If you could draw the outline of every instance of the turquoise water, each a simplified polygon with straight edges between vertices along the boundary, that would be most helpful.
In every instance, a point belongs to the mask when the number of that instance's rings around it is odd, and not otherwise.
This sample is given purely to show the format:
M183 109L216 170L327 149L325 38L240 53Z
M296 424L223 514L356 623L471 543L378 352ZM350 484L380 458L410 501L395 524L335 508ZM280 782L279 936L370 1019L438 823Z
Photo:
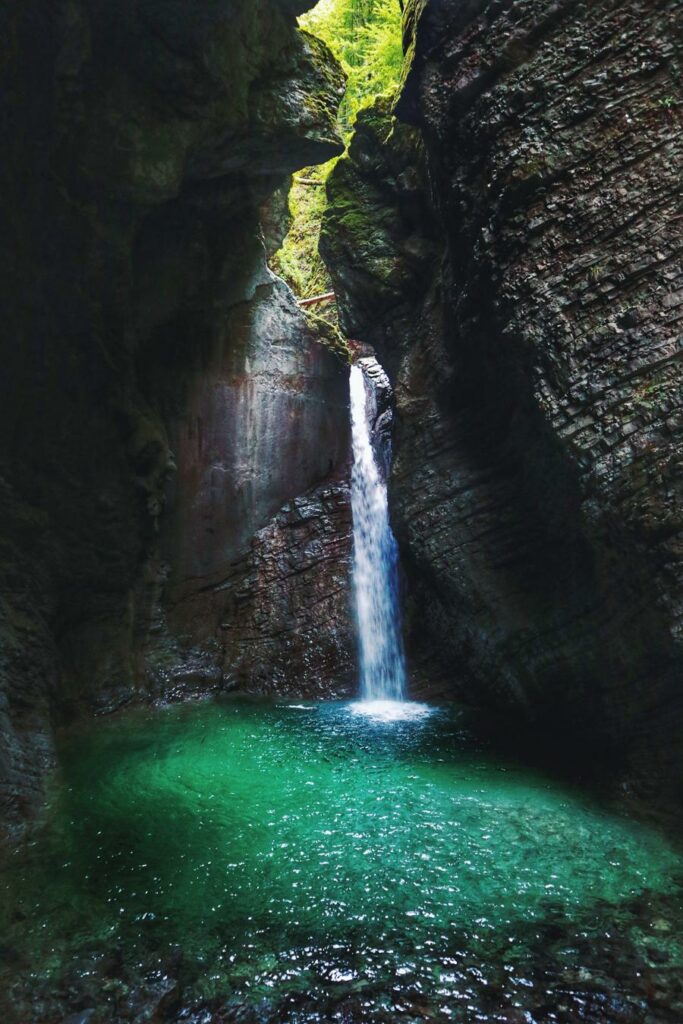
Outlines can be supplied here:
M348 704L272 704L226 700L132 712L65 734L48 824L29 846L3 865L0 887L0 983L10 1020L59 1020L55 1010L97 1006L104 1019L123 1019L116 986L133 989L152 976L178 979L185 1014L170 1019L210 1021L200 1013L228 1013L217 1019L305 1021L441 1020L514 1022L683 1020L676 980L683 978L683 859L659 833L605 811L578 793L497 757L476 737L475 722L463 711L441 709L419 719L389 723L358 716Z

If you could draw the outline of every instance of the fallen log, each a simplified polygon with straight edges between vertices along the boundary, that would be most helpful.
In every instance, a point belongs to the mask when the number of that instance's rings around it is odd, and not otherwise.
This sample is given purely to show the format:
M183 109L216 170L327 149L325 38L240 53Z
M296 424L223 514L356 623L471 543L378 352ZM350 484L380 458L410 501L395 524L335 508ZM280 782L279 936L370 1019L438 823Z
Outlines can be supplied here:
M336 296L334 291L309 298L297 300L299 306L304 307L321 303L335 301Z

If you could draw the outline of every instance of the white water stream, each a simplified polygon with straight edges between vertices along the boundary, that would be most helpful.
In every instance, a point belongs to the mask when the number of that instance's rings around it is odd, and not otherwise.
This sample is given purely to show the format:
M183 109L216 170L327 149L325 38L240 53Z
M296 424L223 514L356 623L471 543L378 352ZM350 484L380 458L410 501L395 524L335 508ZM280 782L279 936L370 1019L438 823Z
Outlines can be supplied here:
M398 597L398 551L396 541L390 527L386 483L382 478L371 442L371 427L369 419L368 385L361 365L352 365L350 376L351 418L353 451L352 500L354 543L354 586L358 631L361 703L355 708L384 717L410 717L407 713L418 705L403 704L403 713L385 703L405 701L405 668Z

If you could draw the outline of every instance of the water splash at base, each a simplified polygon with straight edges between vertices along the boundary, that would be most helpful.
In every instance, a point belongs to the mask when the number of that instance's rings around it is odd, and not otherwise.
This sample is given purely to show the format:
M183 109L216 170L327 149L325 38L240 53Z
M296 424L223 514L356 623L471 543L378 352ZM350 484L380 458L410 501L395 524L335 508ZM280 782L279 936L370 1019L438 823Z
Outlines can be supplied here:
M355 714L364 716L375 721L385 722L412 721L425 718L432 714L434 709L427 705L409 701L381 700L363 700L349 705L350 711Z

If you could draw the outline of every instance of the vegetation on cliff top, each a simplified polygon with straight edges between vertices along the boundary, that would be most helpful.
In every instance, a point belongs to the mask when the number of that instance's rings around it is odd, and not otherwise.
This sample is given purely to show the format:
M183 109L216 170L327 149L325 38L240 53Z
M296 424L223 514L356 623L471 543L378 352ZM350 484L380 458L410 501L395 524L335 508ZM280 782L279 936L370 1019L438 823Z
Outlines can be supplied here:
M400 0L320 0L316 7L299 20L303 28L325 41L340 62L348 77L347 92L338 113L342 129L348 141L358 110L380 94L394 91L399 80L403 61Z
M397 87L403 63L400 0L321 0L315 8L299 19L302 28L325 41L341 64L347 76L347 90L339 111L340 128L348 145L357 113L379 95L392 93ZM337 160L323 165L305 169L295 176L289 199L293 222L280 250L272 259L272 267L290 286L297 296L305 298L331 290L331 283L318 250L320 227L326 204L325 182Z

